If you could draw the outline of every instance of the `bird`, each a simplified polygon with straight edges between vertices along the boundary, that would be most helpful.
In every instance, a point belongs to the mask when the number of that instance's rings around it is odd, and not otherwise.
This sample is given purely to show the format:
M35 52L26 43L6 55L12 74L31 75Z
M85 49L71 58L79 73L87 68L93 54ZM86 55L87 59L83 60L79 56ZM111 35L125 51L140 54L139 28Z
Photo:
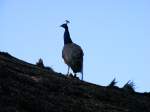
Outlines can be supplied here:
M83 58L84 54L82 48L80 46L73 42L70 36L70 35L68 27L68 25L66 24L70 23L67 19L64 24L61 25L61 27L65 29L64 34L64 45L62 51L62 57L65 63L65 65L66 63L68 67L67 76L69 76L69 73L70 67L74 73L75 78L76 77L76 73L80 72L82 76L81 75L81 80L83 80Z

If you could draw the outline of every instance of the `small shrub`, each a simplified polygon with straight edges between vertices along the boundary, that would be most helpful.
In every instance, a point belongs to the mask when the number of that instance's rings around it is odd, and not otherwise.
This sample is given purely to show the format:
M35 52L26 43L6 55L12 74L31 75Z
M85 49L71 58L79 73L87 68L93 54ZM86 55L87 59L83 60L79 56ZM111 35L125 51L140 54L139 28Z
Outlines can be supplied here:
M128 92L135 92L135 85L133 81L129 80L123 87L124 90Z
M38 67L44 68L43 60L40 58L36 64Z
M116 83L117 83L115 78L114 78L107 87L116 87Z

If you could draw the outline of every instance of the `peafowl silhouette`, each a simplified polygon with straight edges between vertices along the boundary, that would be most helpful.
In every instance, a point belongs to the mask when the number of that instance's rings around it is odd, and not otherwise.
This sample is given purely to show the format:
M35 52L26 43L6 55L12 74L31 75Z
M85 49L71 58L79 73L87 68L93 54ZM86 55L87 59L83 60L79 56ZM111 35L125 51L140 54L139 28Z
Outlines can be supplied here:
M67 76L68 74L69 76L69 70L71 66L72 71L73 69L74 75L76 78L76 74L77 72L81 72L82 78L81 76L81 80L83 80L83 56L84 54L82 48L78 45L74 43L73 42L70 36L69 30L68 27L68 25L66 24L71 23L67 20L66 19L66 23L62 24L61 27L63 27L65 29L64 34L64 46L62 52L62 57L64 60L64 61L68 66Z

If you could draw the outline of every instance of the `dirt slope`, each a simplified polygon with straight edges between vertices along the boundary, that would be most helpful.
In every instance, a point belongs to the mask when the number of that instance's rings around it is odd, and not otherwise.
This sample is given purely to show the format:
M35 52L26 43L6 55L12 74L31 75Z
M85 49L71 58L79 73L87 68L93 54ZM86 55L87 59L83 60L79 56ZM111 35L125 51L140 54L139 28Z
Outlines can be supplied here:
M150 112L150 93L143 93L129 92L119 88L111 88L100 86L72 78L69 78L60 73L56 73L50 68L41 68L37 66L23 61L13 57L6 53L0 52L0 112Z

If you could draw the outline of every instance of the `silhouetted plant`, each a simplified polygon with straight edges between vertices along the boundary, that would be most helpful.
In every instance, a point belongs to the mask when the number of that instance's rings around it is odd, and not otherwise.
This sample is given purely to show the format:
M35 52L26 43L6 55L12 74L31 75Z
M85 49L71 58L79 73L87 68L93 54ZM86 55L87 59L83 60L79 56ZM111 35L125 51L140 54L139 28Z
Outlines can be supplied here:
M36 64L38 67L44 68L43 60L40 58Z
M115 87L117 82L116 83L116 79L114 78L107 87Z
M135 83L133 81L129 80L123 87L124 90L130 92L135 92Z

